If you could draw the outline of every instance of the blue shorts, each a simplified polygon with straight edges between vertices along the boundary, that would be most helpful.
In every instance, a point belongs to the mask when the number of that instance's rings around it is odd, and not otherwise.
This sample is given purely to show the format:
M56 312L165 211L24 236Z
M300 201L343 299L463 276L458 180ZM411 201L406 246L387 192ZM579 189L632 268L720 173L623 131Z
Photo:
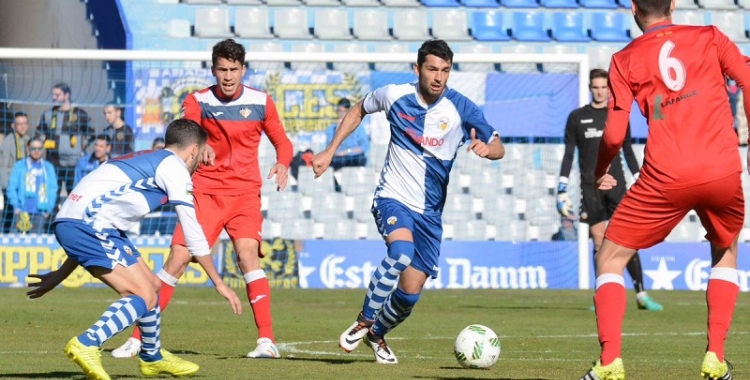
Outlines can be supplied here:
M124 232L114 229L104 229L98 232L91 226L79 221L59 221L54 224L54 233L58 242L65 251L67 255L85 268L96 266L108 269L114 269L118 264L124 267L128 267L137 263L140 254Z
M439 256L442 238L442 223L440 215L426 215L415 212L396 200L385 198L376 198L373 202L372 211L379 232L384 238L396 229L405 228L411 231L413 236L415 251L410 265L415 268L429 275L433 278L437 277L439 269Z

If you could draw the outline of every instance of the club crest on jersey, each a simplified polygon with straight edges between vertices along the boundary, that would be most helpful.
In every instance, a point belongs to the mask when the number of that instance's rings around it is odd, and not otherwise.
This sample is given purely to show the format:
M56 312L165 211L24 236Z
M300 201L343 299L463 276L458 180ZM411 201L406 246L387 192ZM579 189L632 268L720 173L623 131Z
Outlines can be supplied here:
M387 219L387 224L390 225L395 225L396 221L397 223L397 218L394 216L392 216Z
M125 253L132 256L133 253L130 247L129 246L125 246L124 249Z
M240 114L243 118L246 118L250 116L252 112L252 110L248 108L243 108L239 110Z
M447 129L449 121L446 117L441 117L438 122L438 126L439 126L441 130L445 131Z
M186 195L187 195L191 197L193 196L193 187L192 183L188 183L187 185L186 183Z

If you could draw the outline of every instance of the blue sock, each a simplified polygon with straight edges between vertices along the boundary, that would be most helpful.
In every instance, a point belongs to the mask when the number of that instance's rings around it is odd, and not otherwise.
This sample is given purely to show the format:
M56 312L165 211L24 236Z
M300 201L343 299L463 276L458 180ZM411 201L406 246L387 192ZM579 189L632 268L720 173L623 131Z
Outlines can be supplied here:
M382 308L387 297L392 292L400 274L410 265L414 252L414 243L407 241L394 241L388 247L388 254L382 261L375 271L371 278L363 305L362 312L363 317L368 320L374 320L377 314Z
M82 334L78 336L78 340L85 346L93 346L100 347L104 342L133 324L137 320L147 313L146 303L140 296L132 295L114 302L103 314L98 321Z
M403 322L411 313L414 306L419 299L421 293L411 294L405 292L398 287L388 298L383 309L377 319L372 328L372 334L379 336L383 336Z
M161 312L158 303L156 307L150 311L137 321L137 323L141 331L141 337L142 345L139 357L145 362L153 362L162 360L160 338L160 322Z

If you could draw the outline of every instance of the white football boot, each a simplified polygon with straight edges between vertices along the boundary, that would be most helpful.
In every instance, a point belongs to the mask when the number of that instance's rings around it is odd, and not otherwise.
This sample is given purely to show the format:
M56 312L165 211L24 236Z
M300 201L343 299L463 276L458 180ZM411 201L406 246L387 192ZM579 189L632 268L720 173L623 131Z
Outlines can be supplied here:
M374 323L363 318L361 313L355 322L344 331L340 336L339 344L342 349L348 353L352 352L360 343L363 338L368 334L369 327Z
M397 364L398 361L395 355L389 347L383 337L377 336L371 333L368 333L366 339L370 347L373 351L375 355L376 362L380 364Z
M249 352L247 355L248 358L263 358L274 359L281 358L280 352L276 346L271 339L267 338L261 338L257 340L257 346L254 350Z
M127 339L125 343L111 352L111 355L115 358L130 358L138 356L141 350L141 341L132 337Z

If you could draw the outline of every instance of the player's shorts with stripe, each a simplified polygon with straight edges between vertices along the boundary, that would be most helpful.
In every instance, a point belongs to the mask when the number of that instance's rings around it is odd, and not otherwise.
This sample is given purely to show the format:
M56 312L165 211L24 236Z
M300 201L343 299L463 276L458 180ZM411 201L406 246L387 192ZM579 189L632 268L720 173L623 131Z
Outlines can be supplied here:
M376 198L373 202L372 211L379 232L384 238L394 231L400 228L406 228L412 232L415 250L410 266L429 275L433 278L437 278L439 267L439 256L442 237L442 223L440 215L426 215L415 212L396 200L385 198Z
M114 229L104 229L97 231L91 226L81 221L56 221L53 228L56 239L69 257L74 260L85 268L89 268L95 266L113 270L117 265L128 267L137 263L140 253L124 232Z
M581 187L581 203L580 218L582 222L592 225L609 220L612 216L618 205L625 195L626 189L624 185L620 185L610 190L604 191L595 188L585 187Z
M194 194L194 204L197 220L201 226L210 246L216 243L224 228L233 241L243 238L255 239L260 242L262 238L262 229L263 217L261 213L261 201L258 192L253 192L248 194L238 195L222 195ZM178 223L173 234L172 245L186 245L182 226Z
M744 199L740 174L732 175L705 183L681 189L661 189L643 176L630 188L611 219L605 234L606 238L622 246L633 249L645 249L663 241L669 234L683 219L689 211L695 209L706 232L705 238L716 246L724 248L729 247L744 225Z

